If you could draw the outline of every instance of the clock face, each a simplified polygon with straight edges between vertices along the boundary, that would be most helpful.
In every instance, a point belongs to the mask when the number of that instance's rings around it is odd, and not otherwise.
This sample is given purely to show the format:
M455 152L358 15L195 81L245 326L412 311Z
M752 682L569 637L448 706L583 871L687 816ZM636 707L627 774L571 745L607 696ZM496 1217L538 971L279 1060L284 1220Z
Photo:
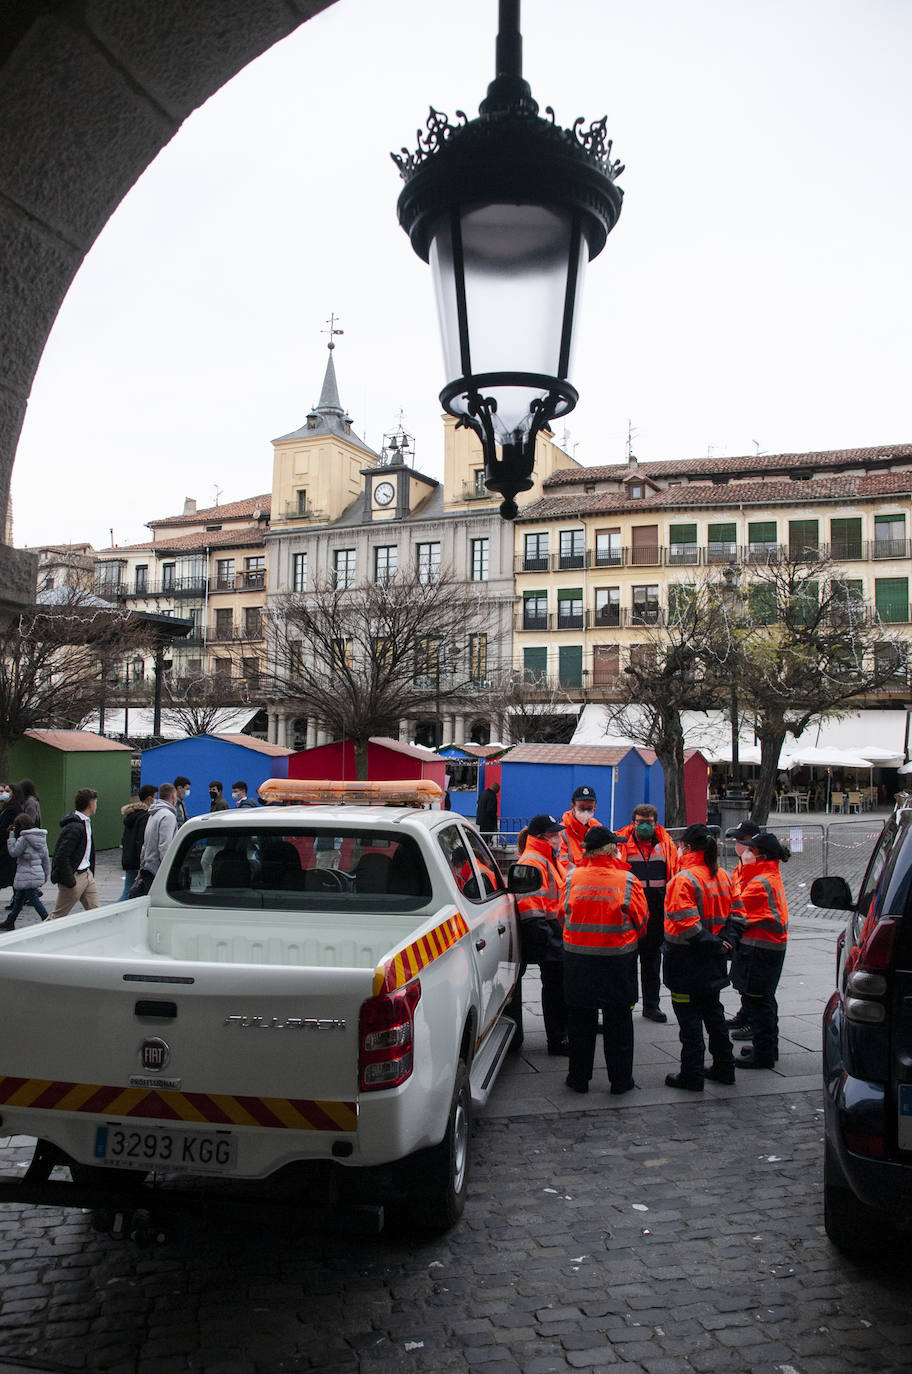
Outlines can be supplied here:
M374 490L374 498L377 504L384 506L388 505L394 498L395 494L395 490L392 484L388 480L378 484Z

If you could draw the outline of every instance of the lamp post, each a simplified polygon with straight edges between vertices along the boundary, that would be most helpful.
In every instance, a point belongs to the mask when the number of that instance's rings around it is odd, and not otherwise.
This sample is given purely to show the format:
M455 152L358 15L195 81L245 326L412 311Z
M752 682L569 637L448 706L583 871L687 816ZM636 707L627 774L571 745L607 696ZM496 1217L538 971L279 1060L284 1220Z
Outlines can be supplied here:
M501 515L510 520L518 513L514 495L531 488L536 437L546 425L573 410L579 396L571 381L573 330L586 263L600 253L621 212L622 192L614 182L624 167L612 159L605 118L584 130L581 117L568 130L557 125L550 106L544 119L523 75L519 0L500 0L495 74L475 120L457 110L457 125L432 107L415 153L392 154L405 183L398 202L398 217L417 254L432 267L448 381L439 396L444 410L475 431L483 448L486 488L502 494Z

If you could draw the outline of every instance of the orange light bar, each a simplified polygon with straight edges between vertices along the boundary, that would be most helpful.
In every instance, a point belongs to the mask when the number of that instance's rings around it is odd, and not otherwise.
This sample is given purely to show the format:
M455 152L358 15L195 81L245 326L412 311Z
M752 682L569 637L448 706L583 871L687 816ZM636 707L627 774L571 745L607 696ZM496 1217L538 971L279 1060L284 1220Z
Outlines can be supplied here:
M307 779L268 779L259 786L258 795L264 804L276 803L312 805L354 805L427 806L439 801L443 794L442 787L430 780L409 779L394 781L342 781Z

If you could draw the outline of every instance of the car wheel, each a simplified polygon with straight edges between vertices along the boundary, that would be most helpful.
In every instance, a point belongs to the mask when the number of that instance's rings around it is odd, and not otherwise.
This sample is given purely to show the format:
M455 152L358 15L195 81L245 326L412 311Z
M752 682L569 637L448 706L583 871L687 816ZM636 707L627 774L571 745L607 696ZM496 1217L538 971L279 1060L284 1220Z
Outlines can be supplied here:
M471 1097L466 1064L461 1060L457 1072L445 1134L440 1144L419 1153L415 1158L415 1197L417 1208L415 1227L425 1232L439 1233L450 1229L463 1213L467 1193L471 1148Z
M864 1255L881 1246L890 1229L886 1218L859 1201L847 1184L842 1171L831 1149L827 1145L824 1160L824 1225L827 1236L838 1249L848 1255Z

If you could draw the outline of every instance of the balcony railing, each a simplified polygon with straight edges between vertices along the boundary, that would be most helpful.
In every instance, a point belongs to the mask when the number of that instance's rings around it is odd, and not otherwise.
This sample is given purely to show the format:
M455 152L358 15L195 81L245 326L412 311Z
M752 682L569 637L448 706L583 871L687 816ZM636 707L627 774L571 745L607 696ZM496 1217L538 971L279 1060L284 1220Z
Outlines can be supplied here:
M261 641L264 637L264 626L262 622L256 625L241 625L221 626L217 624L210 626L207 639L211 643L246 642Z
M828 544L823 542L788 545L774 542L762 542L743 545L727 541L716 541L705 545L691 544L637 547L625 546L604 550L586 549L584 553L564 554L517 555L514 561L515 573L541 573L568 570L661 566L670 567L721 566L732 564L763 566L791 559L801 560L830 559L836 562L906 559L912 556L912 541L847 539Z

